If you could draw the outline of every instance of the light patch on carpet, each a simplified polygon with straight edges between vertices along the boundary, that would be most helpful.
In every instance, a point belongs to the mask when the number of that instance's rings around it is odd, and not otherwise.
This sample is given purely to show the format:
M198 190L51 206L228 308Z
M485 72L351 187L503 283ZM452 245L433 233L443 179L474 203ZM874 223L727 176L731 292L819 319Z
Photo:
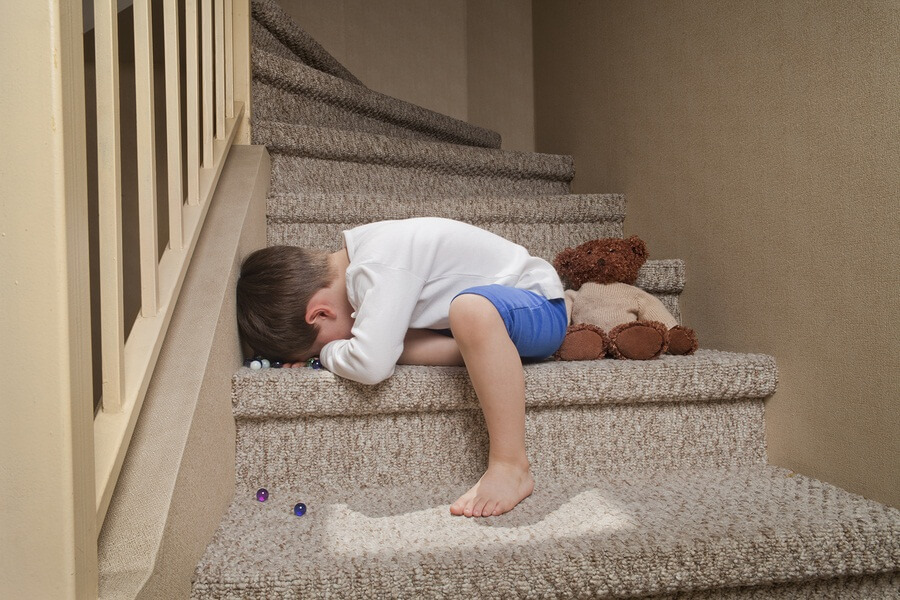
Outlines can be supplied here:
M341 539L340 548L329 549L344 556L362 555L368 552L391 551L412 554L430 550L446 551L451 548L464 548L482 544L526 545L549 540L577 539L588 533L608 533L630 529L636 529L638 525L634 517L617 506L598 489L590 489L577 494L537 520L530 519L540 508L549 508L553 499L532 496L506 515L488 519L449 517L449 505L440 506L396 515L370 517L341 503L328 505L319 515L322 539ZM416 523L416 528L410 528L410 523ZM518 524L508 523L514 519ZM522 520L530 522L521 525Z

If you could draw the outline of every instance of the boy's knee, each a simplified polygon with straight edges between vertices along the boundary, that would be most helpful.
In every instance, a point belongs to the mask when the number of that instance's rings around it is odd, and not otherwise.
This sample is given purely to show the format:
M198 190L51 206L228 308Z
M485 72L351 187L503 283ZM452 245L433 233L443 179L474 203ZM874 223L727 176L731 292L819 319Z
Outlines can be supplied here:
M454 298L450 305L449 316L451 330L455 336L464 335L468 332L485 332L494 327L501 326L505 327L498 311L491 301L484 297L476 294L463 294Z

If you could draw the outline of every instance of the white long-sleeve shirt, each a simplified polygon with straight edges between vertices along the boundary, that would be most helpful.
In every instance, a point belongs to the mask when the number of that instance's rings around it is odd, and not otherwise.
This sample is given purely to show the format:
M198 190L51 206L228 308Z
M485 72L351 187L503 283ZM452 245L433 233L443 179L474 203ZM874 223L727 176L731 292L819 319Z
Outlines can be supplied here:
M322 348L319 358L325 368L340 376L366 384L374 384L390 377L403 350L404 339L409 329L445 329L449 327L449 308L451 300L462 290L475 286L497 284L532 291L549 299L563 298L565 292L555 269L545 260L530 256L525 248L494 234L471 225L442 218L418 218L369 224L342 232L350 261L346 274L347 297L355 312L351 339L331 341Z

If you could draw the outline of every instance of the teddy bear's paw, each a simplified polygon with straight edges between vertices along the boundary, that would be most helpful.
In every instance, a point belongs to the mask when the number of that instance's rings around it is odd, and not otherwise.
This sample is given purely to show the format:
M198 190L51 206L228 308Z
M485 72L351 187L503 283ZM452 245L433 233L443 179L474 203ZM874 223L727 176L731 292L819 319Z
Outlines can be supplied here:
M674 355L691 355L698 349L699 345L698 339L694 330L678 325L677 325L668 330L668 353Z
M588 324L577 324L569 327L563 342L559 349L553 356L559 360L571 361L582 360L592 360L604 358L609 344L608 338L601 328Z
M610 342L610 352L616 359L647 360L656 358L667 350L667 328L661 323L654 321L634 321L616 326L609 334Z

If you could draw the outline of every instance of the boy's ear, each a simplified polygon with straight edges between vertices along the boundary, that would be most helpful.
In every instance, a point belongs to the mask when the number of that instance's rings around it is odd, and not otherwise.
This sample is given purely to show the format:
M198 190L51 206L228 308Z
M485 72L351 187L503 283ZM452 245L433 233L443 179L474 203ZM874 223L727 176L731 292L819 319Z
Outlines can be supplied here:
M308 304L305 315L305 320L308 324L312 325L322 317L328 318L334 316L336 313L325 295L318 292L313 295Z
M334 312L329 305L320 304L315 306L311 305L307 308L305 319L307 323L311 325L318 321L321 318L328 318L334 316Z

